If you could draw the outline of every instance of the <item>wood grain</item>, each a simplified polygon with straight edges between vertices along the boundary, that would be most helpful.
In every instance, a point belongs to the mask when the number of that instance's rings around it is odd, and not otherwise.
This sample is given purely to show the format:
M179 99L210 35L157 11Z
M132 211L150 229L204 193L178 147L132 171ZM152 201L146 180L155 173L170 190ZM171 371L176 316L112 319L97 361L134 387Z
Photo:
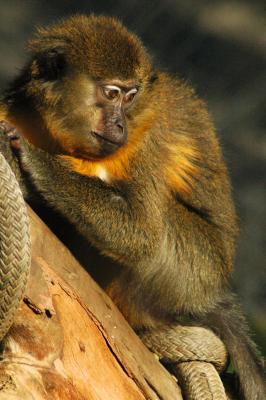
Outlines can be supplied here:
M67 249L30 208L29 211L31 222L32 256L31 275L24 300L20 307L13 325L3 344L3 352L0 364L0 400L18 399L29 400L108 400L141 400L145 399L158 400L182 400L180 390L174 379L145 347L108 297L98 286Z

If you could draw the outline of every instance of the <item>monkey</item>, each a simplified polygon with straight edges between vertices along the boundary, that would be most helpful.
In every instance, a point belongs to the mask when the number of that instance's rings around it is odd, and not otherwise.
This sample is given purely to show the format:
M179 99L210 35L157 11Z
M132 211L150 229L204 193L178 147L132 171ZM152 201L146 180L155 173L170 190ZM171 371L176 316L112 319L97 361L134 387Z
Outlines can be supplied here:
M91 15L76 15L62 20L47 28L39 28L35 37L29 42L30 56L27 64L2 95L0 102L0 118L17 128L21 134L20 155L22 165L41 198L70 221L85 239L87 244L91 244L108 260L117 266L116 272L104 281L104 289L136 331L149 330L157 332L161 329L185 321L193 325L207 327L220 337L225 344L239 378L241 398L248 400L265 400L265 373L262 358L250 336L246 321L230 286L238 229L237 219L232 198L230 181L213 122L204 103L186 82L157 68L151 56L137 36L125 28L119 20L111 17Z

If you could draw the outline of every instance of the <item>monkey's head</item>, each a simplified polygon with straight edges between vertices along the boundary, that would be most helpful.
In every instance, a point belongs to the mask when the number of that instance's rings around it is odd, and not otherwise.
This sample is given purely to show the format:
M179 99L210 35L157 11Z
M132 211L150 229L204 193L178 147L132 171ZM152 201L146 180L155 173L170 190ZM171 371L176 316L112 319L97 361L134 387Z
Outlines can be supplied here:
M152 66L148 55L137 37L126 30L120 22L111 17L93 16L74 16L46 29L38 29L36 38L28 44L32 54L31 59L19 78L15 81L6 98L9 103L9 113L16 116L16 122L22 132L32 143L47 149L47 133L50 138L50 148L60 153L91 160L108 156L127 143L128 139L127 121L135 114L141 111L143 94L149 89L152 79ZM30 119L29 124L25 119L26 113Z

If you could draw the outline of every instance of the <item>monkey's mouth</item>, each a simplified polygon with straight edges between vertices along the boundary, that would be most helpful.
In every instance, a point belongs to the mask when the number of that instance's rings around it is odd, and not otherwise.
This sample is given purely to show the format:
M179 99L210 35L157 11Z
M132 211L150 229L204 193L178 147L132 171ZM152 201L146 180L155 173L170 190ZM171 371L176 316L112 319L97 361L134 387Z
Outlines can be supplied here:
M109 139L111 138L104 133L100 132L91 131L91 135L97 139L100 143L103 143L109 145L113 147L120 147L122 145L121 141L116 141L113 139Z

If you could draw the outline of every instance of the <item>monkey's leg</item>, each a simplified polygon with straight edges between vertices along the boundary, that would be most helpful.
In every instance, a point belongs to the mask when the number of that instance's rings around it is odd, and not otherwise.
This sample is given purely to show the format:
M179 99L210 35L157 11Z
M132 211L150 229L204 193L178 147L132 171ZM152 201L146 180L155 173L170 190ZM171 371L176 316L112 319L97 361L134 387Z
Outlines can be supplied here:
M227 353L224 345L220 339L211 331L201 327L197 327L176 325L175 326L141 332L140 336L143 341L151 350L157 354L162 362L171 365L180 382L187 400L223 400L227 399L224 388L218 373L223 371L227 364Z

